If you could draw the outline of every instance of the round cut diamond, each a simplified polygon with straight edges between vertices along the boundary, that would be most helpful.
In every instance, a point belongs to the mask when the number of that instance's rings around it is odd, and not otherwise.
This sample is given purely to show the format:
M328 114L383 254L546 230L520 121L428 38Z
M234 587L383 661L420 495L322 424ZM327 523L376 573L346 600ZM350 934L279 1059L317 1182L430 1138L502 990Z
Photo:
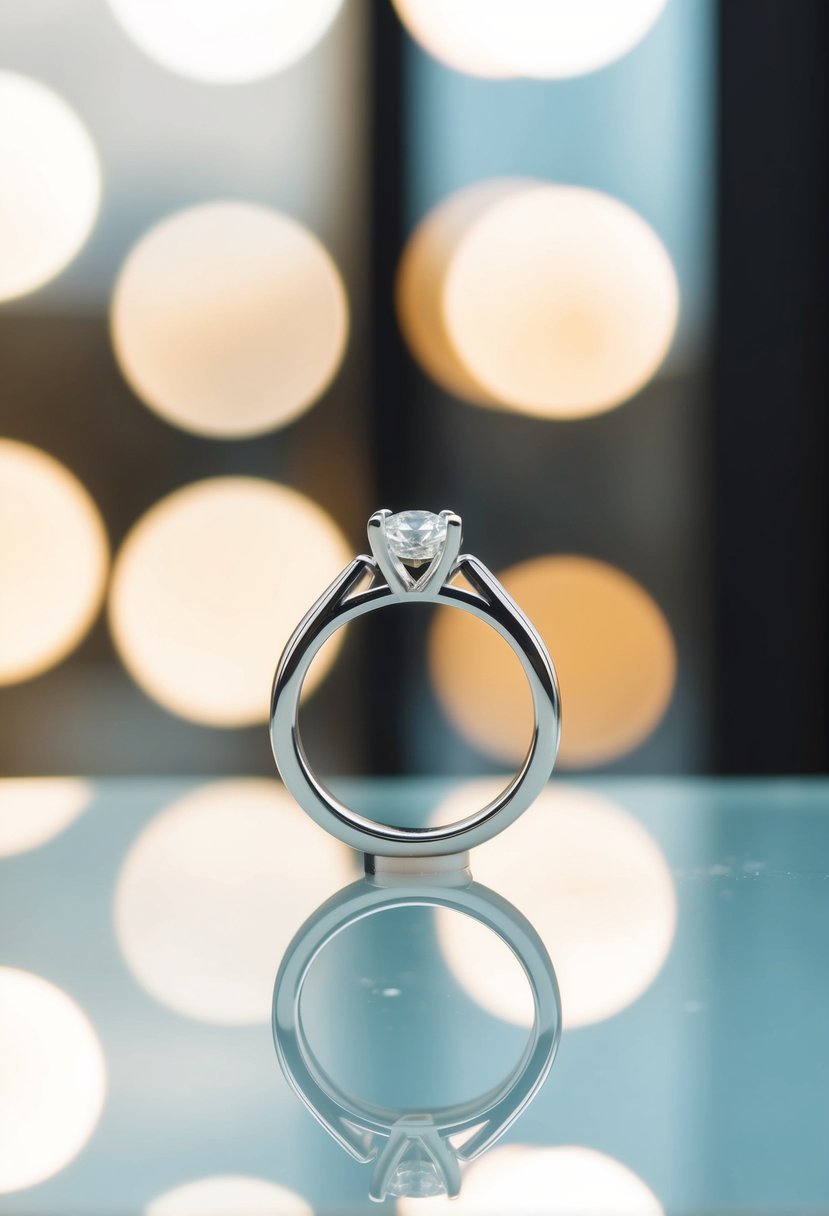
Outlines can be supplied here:
M435 1163L416 1139L404 1154L394 1174L387 1187L387 1195L397 1197L422 1198L445 1194L447 1189Z
M442 549L446 541L447 527L446 518L424 510L409 510L388 516L385 525L386 540L390 551L401 561L408 564L418 564L433 560Z

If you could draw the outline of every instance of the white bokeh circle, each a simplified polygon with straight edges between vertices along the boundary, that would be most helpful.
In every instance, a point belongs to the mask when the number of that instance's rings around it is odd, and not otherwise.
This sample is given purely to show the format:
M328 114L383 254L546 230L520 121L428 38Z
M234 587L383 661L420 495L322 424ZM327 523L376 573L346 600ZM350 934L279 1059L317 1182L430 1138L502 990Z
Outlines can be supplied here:
M424 49L449 67L472 75L495 78L510 77L566 78L594 71L622 57L646 35L661 13L668 0L542 0L439 0L392 0L405 27Z
M82 248L90 233L98 212L101 189L100 167L93 143L80 118L61 97L35 79L7 71L0 71L0 300L12 299L32 292L60 273Z
M234 779L206 784L181 797L153 818L132 844L118 876L114 913L117 938L125 959L138 982L158 1001L181 1014L208 1023L238 1025L268 1022L276 968L295 930L324 898L355 876L351 851L319 830L277 782L264 779Z
M542 1212L547 1216L663 1216L662 1204L642 1179L628 1167L608 1155L587 1147L572 1145L546 1147L511 1145L497 1147L474 1162L465 1174L460 1195L454 1199L440 1197L427 1202L417 1199L398 1200L398 1216L417 1216L425 1211L432 1216L538 1216Z
M111 331L115 355L124 376L144 403L167 422L197 434L219 438L244 438L288 424L315 403L329 385L342 361L348 334L348 303L340 274L329 253L314 235L294 219L266 207L240 202L211 202L176 213L149 230L131 250L118 276L111 307Z
M546 944L560 982L564 1029L600 1022L624 1010L645 992L662 969L673 943L677 915L674 882L661 850L639 821L609 800L589 790L552 783L525 814L503 834L475 850L475 877L513 902L530 919ZM524 992L506 980L499 952L486 950L486 938L474 954L455 917L438 921L439 938L451 970L471 996L490 1011L519 1025L527 1025L531 1009ZM482 778L460 785L437 811L435 821L453 821L486 804L503 788L503 781Z
M90 782L77 778L45 778L4 778L0 784L0 857L15 855L41 846L61 833L84 812L92 800L93 792Z
M97 1125L105 1098L107 1081L105 1059L93 1025L74 1000L52 983L31 972L0 966L0 1040L3 1062L0 1084L0 1193L14 1192L38 1184L63 1169L81 1152Z
M287 1188L264 1179L242 1175L216 1175L193 1180L162 1194L152 1201L145 1210L145 1216L313 1216L313 1210L303 1198Z
M252 725L267 719L272 676L282 648L304 613L350 558L351 552L337 525L316 503L293 489L263 479L227 477L192 483L156 503L133 527L118 552L113 571L109 607L112 634L121 659L139 686L169 711L204 725L227 727ZM342 639L341 632L311 669L305 688L315 688L333 662Z
M493 399L512 409L541 417L576 418L605 411L628 400L654 376L672 343L679 313L679 288L670 256L652 229L637 213L611 196L583 188L538 183L511 192L491 204L467 229L455 247L443 284L444 322L448 338L469 374Z
M59 662L78 644L96 618L102 602L109 565L109 545L100 513L85 488L69 470L42 450L13 440L0 439L0 534L3 538L3 559L0 565L0 685L33 677Z
M474 404L482 405L497 404L492 396L476 380L460 359L447 334L442 305L445 278L460 240L475 221L494 203L530 183L521 179L496 178L471 185L454 193L429 212L410 234L399 260L395 285L395 298L398 321L410 351L426 373L447 391Z
M341 7L344 0L109 0L110 8L127 34L146 55L175 74L210 84L239 84L259 80L285 69L308 53L327 31Z

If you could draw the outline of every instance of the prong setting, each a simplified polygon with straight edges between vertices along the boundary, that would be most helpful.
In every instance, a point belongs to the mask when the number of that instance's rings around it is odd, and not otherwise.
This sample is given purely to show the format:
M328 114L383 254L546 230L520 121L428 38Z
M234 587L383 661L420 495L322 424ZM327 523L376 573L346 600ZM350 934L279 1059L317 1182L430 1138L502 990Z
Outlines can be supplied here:
M429 587L440 587L450 577L459 555L462 538L462 518L451 510L444 510L439 514L446 524L446 533L442 550L435 558L416 584L416 590L423 592Z
M393 513L388 509L382 509L373 513L368 522L367 528L368 538L372 553L379 569L391 589L398 594L407 593L413 589L415 581L402 565L397 562L390 551L386 531L386 521Z
M450 574L458 558L462 534L461 517L449 510L442 510L439 515L423 510L411 510L393 514L387 508L373 513L368 522L368 536L375 562L391 589L398 595L409 595L440 587Z

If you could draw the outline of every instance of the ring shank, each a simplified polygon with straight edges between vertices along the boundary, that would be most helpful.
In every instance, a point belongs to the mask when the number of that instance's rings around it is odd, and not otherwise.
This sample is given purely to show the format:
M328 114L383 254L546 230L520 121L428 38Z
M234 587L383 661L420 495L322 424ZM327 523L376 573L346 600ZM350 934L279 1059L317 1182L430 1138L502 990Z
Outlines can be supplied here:
M316 822L350 846L363 852L391 856L434 856L470 849L512 823L536 798L548 780L555 761L560 733L560 702L556 675L544 644L532 625L487 568L476 557L462 555L453 572L464 575L473 590L445 583L418 595L401 595L382 583L361 591L353 591L367 573L376 573L374 560L361 555L348 566L305 617L286 646L275 676L271 707L271 741L276 762L284 783L297 801ZM400 827L375 822L344 806L312 772L302 742L298 721L301 687L316 653L336 631L357 618L391 603L419 603L451 606L467 612L493 627L512 649L523 668L532 695L534 726L528 752L516 776L494 800L472 815L455 823L425 828Z

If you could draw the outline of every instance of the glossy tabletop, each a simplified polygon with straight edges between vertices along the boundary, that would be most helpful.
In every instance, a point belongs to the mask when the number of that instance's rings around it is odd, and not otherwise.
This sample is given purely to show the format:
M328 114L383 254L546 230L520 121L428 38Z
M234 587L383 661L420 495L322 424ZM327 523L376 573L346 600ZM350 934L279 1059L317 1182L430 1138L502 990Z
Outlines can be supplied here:
M42 781L0 783L0 1212L22 1216L272 1214L339 1216L368 1212L490 1214L829 1213L829 782L611 780L554 782L520 821L471 856L472 877L531 925L549 953L560 986L563 1027L557 1058L540 1090L494 1146L463 1168L459 1199L405 1195L432 1186L434 1169L415 1155L380 1205L368 1199L373 1163L358 1161L315 1119L278 1068L270 1024L273 981L292 940L324 901L361 877L361 859L305 818L275 781ZM509 944L492 926L423 897L355 921L332 937L309 968L298 1013L320 1069L358 1109L390 1110L430 1124L435 1111L484 1100L520 1063L534 1015L527 979ZM394 823L460 815L489 793L491 782L401 781L337 783L337 792L366 813Z

